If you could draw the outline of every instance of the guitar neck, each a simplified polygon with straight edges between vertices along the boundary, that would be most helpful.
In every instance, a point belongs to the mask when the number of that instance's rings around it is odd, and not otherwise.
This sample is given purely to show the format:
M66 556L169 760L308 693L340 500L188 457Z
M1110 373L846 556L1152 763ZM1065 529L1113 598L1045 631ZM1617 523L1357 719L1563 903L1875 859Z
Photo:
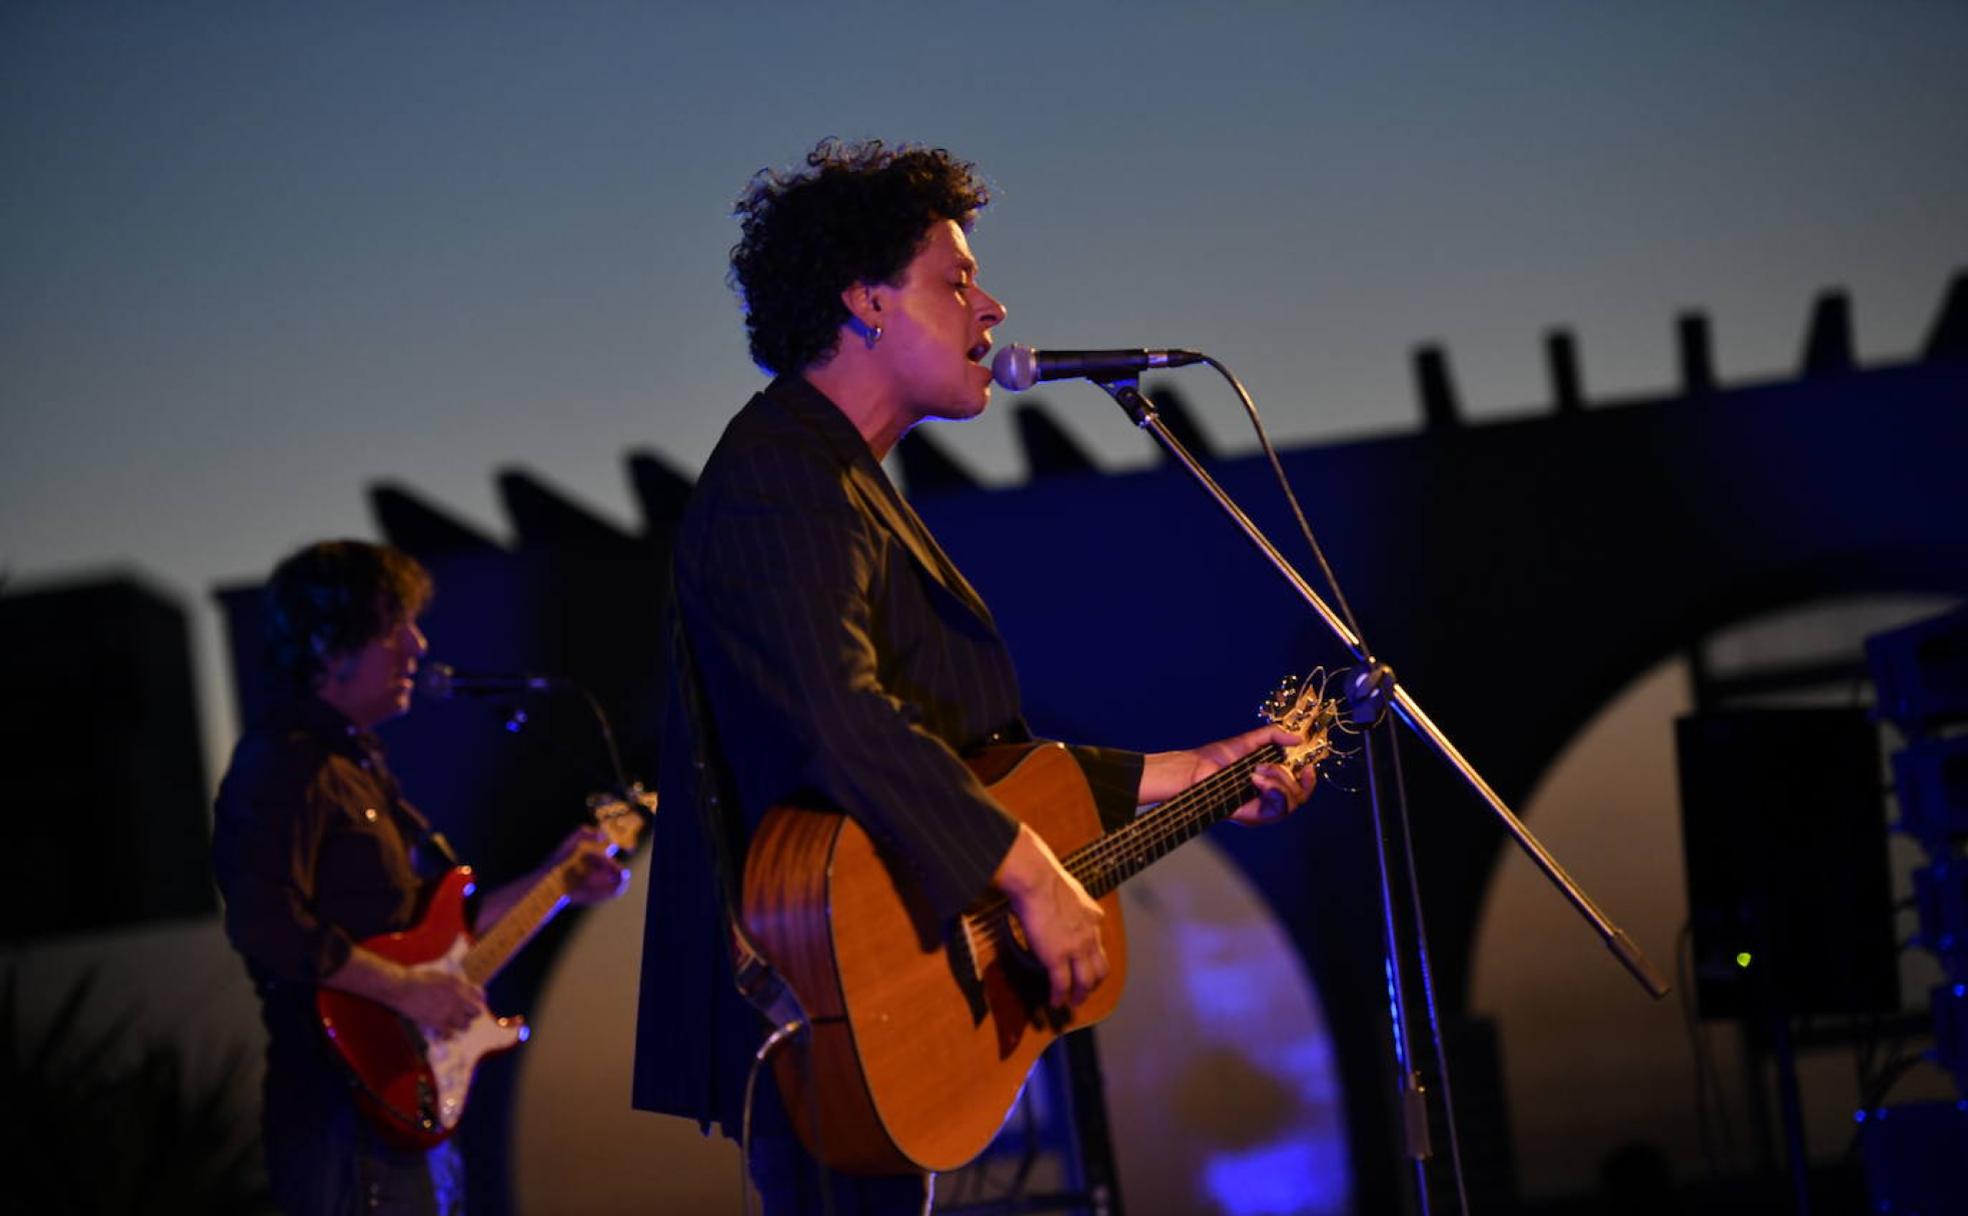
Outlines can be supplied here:
M1132 820L1128 825L1104 835L1064 858L1062 864L1095 899L1106 894L1157 860L1229 816L1256 793L1249 776L1259 765L1281 761L1283 754L1280 746L1270 743Z
M466 950L461 963L465 976L475 984L484 985L566 905L571 888L571 865L564 863L549 871L530 887L520 899Z

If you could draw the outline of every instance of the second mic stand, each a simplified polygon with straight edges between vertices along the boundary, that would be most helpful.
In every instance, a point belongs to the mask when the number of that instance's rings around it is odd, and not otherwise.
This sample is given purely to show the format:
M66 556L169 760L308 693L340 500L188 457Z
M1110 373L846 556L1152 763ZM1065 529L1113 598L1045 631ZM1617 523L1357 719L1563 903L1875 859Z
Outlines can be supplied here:
M1114 399L1139 429L1147 430L1211 497L1352 655L1357 665L1349 684L1355 718L1365 726L1383 723L1389 710L1434 749L1479 796L1498 821L1650 996L1660 1000L1670 988L1634 942L1602 912L1400 684L1392 668L1368 652L1359 634L1343 621L1164 424L1153 402L1140 391L1137 376L1093 380ZM1385 829L1379 814L1379 780L1371 736L1367 747L1370 787L1373 791L1390 994L1394 1008L1394 1043L1401 1086L1401 1113L1424 1212L1428 1206L1423 1164L1428 1154L1425 1100L1406 1040L1408 1019ZM1403 810L1399 838L1411 887L1414 881L1412 844ZM1437 1057L1447 1074L1439 1025L1434 1025L1432 991L1429 1004ZM1425 939L1417 944L1423 985L1430 985ZM1398 756L1389 737L1397 797L1402 796Z

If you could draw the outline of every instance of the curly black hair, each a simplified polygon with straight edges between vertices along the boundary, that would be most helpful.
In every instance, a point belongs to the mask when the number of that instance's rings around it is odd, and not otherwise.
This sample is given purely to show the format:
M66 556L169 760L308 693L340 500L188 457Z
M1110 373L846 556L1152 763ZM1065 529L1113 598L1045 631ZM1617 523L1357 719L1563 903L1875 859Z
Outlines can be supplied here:
M281 561L262 592L267 659L273 670L295 690L309 690L324 673L328 659L350 653L388 634L398 623L420 616L435 592L432 578L421 563L396 548L354 540L318 541Z
M729 283L740 295L752 358L764 371L787 375L826 361L837 349L840 328L850 317L840 295L854 283L894 283L913 259L931 225L947 219L968 229L991 195L970 162L958 160L945 150L904 145L891 150L877 140L849 144L828 137L806 155L804 171L760 171L735 204L743 235L732 250Z

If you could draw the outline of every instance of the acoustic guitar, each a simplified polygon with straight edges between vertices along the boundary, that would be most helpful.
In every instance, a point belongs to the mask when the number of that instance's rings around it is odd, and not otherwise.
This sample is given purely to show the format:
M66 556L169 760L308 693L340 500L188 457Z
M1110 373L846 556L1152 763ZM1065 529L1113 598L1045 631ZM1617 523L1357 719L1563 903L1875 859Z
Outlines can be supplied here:
M975 1158L999 1130L1038 1055L1061 1034L1099 1022L1115 1008L1126 984L1127 958L1118 886L1256 795L1248 777L1258 764L1280 763L1296 771L1333 753L1332 732L1345 726L1337 702L1324 698L1325 677L1317 672L1294 690L1288 682L1265 706L1264 715L1299 736L1292 746L1268 745L1104 835L1090 788L1069 750L1056 742L994 747L970 759L971 767L996 800L1037 833L1106 912L1101 928L1110 970L1106 980L1075 1010L1051 1008L1047 978L1031 959L1009 905L994 893L950 923L935 924L922 900L859 826L845 815L788 805L769 810L748 848L742 918L758 947L791 986L808 1016L807 1031L790 1039L772 1060L786 1108L809 1152L842 1173L885 1174L952 1170Z
M447 1035L430 1032L393 1008L354 994L324 987L316 991L316 1012L328 1041L349 1072L357 1109L388 1143L408 1150L428 1150L456 1132L478 1064L488 1056L512 1049L530 1035L523 1018L481 1012L466 1030ZM370 937L360 946L399 963L416 964L440 960L457 974L482 987L567 904L578 859L572 857L541 876L503 916L481 934L472 933L466 905L477 884L470 866L456 867L439 880L418 923L407 930ZM609 855L634 847L645 817L656 807L656 795L636 790L636 804L609 795L590 796L589 805L609 840Z

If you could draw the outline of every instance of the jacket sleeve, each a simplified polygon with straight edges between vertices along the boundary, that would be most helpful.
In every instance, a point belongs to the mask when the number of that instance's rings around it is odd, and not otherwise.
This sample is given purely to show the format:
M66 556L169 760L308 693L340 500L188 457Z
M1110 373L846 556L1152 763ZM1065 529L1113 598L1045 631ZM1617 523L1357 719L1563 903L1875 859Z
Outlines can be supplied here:
M897 543L856 505L841 469L821 454L789 446L750 452L740 476L723 478L696 522L696 534L679 548L676 597L733 778L751 815L798 789L811 789L857 820L919 886L936 918L951 918L985 892L1019 825L985 790L950 746L922 727L920 711L882 686L878 671L876 593L887 545Z
M1111 831L1124 826L1134 818L1138 805L1138 795L1145 757L1139 752L1098 746L1067 744L1068 748L1078 762L1092 792L1104 830Z

